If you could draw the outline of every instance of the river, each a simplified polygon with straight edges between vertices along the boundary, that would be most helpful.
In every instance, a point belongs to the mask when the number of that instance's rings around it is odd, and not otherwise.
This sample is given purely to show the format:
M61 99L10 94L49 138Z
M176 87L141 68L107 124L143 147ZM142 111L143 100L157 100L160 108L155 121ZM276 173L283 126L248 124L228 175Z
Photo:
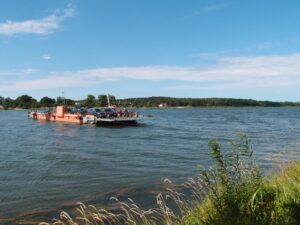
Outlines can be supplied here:
M236 137L239 132L244 131L251 140L257 161L265 168L271 168L273 164L289 156L293 159L299 157L300 143L300 108L290 108L198 108L176 109L140 109L139 112L147 116L139 126L133 127L99 127L84 125L63 124L47 122L40 122L27 119L27 111L0 111L0 223L13 224L16 218L21 219L33 215L39 219L49 219L43 215L58 215L59 210L65 207L74 205L78 201L83 201L92 199L92 203L104 201L111 195L123 193L124 197L137 195L139 199L143 199L144 194L161 185L164 178L168 178L176 182L182 182L188 177L196 174L198 165L208 166L210 162L209 153L207 145L212 138L218 138L226 147L229 140Z

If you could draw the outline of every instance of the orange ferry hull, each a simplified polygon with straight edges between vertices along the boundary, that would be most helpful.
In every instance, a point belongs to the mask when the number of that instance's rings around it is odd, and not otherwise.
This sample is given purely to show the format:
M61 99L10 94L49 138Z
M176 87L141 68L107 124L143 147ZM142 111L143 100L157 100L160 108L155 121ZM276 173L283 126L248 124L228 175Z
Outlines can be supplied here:
M82 124L83 122L82 118L81 118L77 116L75 116L71 114L65 114L64 117L57 117L56 116L55 121L62 122L74 123L78 124Z
M62 106L58 106L57 108L57 112L55 113L50 113L52 112L46 113L33 113L32 117L33 119L51 121L60 122L73 123L78 124L82 124L83 122L83 120L81 116L77 114L73 114L65 113L66 111L66 107Z
M62 117L59 117L54 114L37 114L37 115L33 117L33 119L40 120L52 121L57 122L65 122L69 123L82 124L83 122L81 118L77 116L75 116L71 114L66 114Z

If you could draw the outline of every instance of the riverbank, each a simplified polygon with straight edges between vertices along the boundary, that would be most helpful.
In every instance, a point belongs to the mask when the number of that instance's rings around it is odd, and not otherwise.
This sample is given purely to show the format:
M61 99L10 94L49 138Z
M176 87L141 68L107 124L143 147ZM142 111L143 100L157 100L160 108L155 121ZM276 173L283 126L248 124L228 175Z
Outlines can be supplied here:
M282 101L255 100L253 99L225 98L186 98L164 97L159 96L147 97L141 97L120 99L116 99L115 96L109 95L109 101L111 105L116 105L120 107L129 107L140 108L147 107L145 108L154 107L250 107L271 107L294 106L300 106L300 102ZM94 95L88 95L86 99L79 100L67 99L60 97L53 99L45 96L39 100L27 95L23 95L14 99L8 98L4 98L0 96L0 108L8 109L17 108L22 108L26 109L46 107L54 107L58 105L64 104L69 106L84 107L103 107L107 106L108 100L107 95L99 95L97 99Z
M214 163L211 167L204 169L200 169L199 174L182 185L180 189L170 181L166 179L168 194L158 194L156 197L157 207L149 210L143 210L130 199L126 202L119 202L117 198L113 198L119 205L119 210L112 212L102 209L98 209L92 205L87 206L81 203L75 212L62 212L59 219L54 224L152 224L176 224L181 225L186 224L213 225L217 224L224 225L245 225L256 224L260 225L275 224L281 225L285 224L296 225L300 219L300 163L294 162L283 166L277 171L273 171L272 175L263 173L259 165L255 164L253 154L251 143L243 134L239 139L232 141L230 151L223 151L219 143L215 140L210 141L209 146L212 159Z
M145 107L127 107L125 108L134 110L143 109L162 109L160 110L169 109L195 109L199 108L206 109L212 109L217 108L215 109L221 108L219 109L226 108L300 108L300 105L293 105L295 106L288 105L284 105L282 106L177 106L157 107L151 107L153 106ZM30 109L22 108L11 108L3 109L5 108L0 108L0 112L2 110L17 110L15 111L25 110L29 111L36 110L53 110L56 108L54 107L41 107L37 108L28 108ZM70 108L74 108L74 106L69 106ZM100 108L102 107L97 107Z

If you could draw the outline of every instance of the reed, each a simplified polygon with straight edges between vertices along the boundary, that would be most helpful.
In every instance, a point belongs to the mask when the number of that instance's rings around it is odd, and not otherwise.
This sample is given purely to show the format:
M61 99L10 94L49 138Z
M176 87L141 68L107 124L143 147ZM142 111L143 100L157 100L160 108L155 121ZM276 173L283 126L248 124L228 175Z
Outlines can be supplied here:
M168 179L164 180L168 184L166 194L158 194L156 197L156 207L148 210L144 210L140 207L131 199L126 202L121 202L116 198L112 198L119 206L119 213L114 213L108 210L103 209L99 209L92 205L87 205L79 203L74 216L70 216L67 212L61 212L59 219L55 219L50 223L40 223L40 225L60 224L61 225L87 225L102 224L117 225L126 224L130 225L143 224L147 225L162 224L170 225L173 224L181 225L185 224L214 225L250 225L254 224L261 225L276 225L287 224L294 225L299 224L300 218L300 163L291 163L287 166L283 167L280 172L272 176L263 176L260 168L254 161L252 146L250 140L244 135L242 135L231 143L231 149L226 151L222 150L221 146L217 140L210 141L209 146L213 162L213 166L200 170L198 175L189 179L185 182L180 190Z

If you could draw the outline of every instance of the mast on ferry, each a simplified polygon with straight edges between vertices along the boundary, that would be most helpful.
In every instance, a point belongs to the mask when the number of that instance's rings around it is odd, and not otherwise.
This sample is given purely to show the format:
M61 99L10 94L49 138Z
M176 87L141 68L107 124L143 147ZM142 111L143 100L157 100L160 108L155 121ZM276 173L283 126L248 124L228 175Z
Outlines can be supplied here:
M110 101L109 94L107 94L107 101L109 109L111 106L110 105Z

